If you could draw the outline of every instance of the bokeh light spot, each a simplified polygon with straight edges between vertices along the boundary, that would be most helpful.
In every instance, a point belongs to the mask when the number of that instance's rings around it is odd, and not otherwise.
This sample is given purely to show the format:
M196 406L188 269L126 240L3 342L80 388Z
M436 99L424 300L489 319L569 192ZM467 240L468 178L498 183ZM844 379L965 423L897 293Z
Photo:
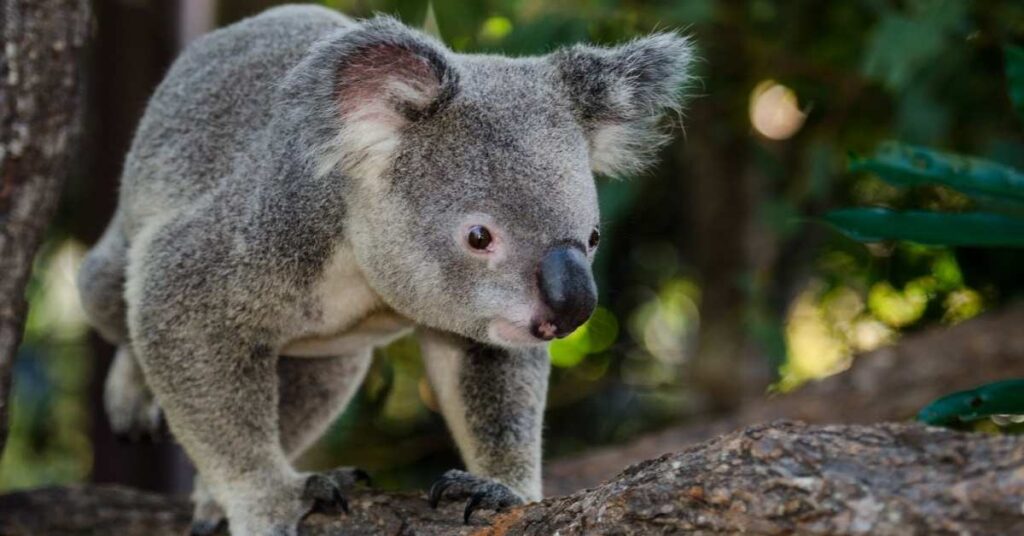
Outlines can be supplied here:
M512 31L513 25L510 19L502 16L492 16L484 21L480 31L480 40L487 42L493 42L500 41Z
M588 355L600 352L610 347L618 337L618 322L615 316L608 310L602 307L598 307L590 319L583 325L565 338L552 342L549 348L551 361L554 366L566 368L576 366Z
M795 93L789 88L772 80L765 80L756 85L751 94L750 99L749 112L751 124L761 135L773 140L782 140L790 138L802 127L806 118L806 114L800 110Z

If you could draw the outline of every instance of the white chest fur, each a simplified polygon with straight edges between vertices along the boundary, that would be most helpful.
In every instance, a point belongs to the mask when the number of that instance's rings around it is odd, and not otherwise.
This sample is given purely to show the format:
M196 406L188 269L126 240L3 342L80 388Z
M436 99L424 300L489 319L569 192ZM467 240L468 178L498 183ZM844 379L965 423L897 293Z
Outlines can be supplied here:
M368 285L349 249L341 247L333 256L309 299L309 314L304 314L293 335L281 350L281 355L296 357L324 357L353 354L378 346L385 345L409 331L413 325L411 321L392 311Z

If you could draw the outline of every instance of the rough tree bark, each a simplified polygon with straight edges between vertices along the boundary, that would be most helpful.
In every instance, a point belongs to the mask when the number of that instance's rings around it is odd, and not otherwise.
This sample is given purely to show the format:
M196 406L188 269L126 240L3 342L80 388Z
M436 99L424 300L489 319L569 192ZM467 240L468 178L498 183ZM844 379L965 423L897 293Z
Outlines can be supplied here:
M482 536L687 533L874 535L947 534L1003 535L1024 533L1024 437L966 434L912 424L814 426L791 422L777 422L731 433L693 447L632 466L608 482L594 488L498 513L482 512L468 526L461 524L461 503L431 511L423 494L358 491L350 496L351 514L342 516L311 515L300 529L301 536L446 534ZM188 523L188 507L184 499L173 499L119 488L97 487L37 490L0 496L0 533L11 536L85 534L140 536L182 534Z
M4 445L7 434L8 401L14 356L20 342L26 308L24 288L30 273L33 259L47 225L56 208L63 180L71 162L79 129L82 93L79 60L91 25L87 0L3 0L0 4L3 49L3 60L0 66L0 449Z
M856 358L848 371L808 385L792 393L745 405L740 411L720 419L676 426L637 439L628 444L600 449L549 464L545 471L545 489L550 493L568 493L597 483L615 474L625 465L658 456L745 426L777 419L796 419L811 423L868 423L911 419L921 407L944 394L998 380L1024 376L1024 304L1001 311L994 312L950 328L940 327L910 336L896 345L879 349Z

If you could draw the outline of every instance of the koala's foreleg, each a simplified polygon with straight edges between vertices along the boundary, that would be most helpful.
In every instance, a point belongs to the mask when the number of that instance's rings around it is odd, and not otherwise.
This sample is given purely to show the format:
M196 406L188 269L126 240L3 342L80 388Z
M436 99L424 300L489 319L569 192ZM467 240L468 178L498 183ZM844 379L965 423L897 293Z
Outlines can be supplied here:
M447 472L431 489L431 501L435 504L442 499L469 499L465 513L466 520L475 508L482 507L495 509L541 498L541 432L549 370L547 348L510 349L487 346L458 337L424 329L420 335L425 367L442 412L465 462L468 473L456 470Z
M362 382L372 358L372 351L368 349L358 354L326 358L299 358L281 357L278 362L279 394L278 416L281 445L288 458L294 461L323 433L348 404ZM191 532L193 536L201 536L216 533L225 521L223 511L206 488L201 479L197 478L192 498L195 505ZM334 470L338 480L368 478L359 469L348 469L348 475L341 474L344 469Z

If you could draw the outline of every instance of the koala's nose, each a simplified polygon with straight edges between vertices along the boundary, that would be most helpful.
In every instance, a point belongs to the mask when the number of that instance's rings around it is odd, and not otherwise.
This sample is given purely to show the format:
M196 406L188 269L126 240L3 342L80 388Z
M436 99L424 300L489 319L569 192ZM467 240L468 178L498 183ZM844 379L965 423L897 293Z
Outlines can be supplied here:
M541 298L551 311L554 317L549 320L535 323L532 330L535 336L546 340L567 335L584 323L594 311L597 301L597 290L587 258L581 248L575 245L560 245L549 250L540 261L538 272L538 282Z

